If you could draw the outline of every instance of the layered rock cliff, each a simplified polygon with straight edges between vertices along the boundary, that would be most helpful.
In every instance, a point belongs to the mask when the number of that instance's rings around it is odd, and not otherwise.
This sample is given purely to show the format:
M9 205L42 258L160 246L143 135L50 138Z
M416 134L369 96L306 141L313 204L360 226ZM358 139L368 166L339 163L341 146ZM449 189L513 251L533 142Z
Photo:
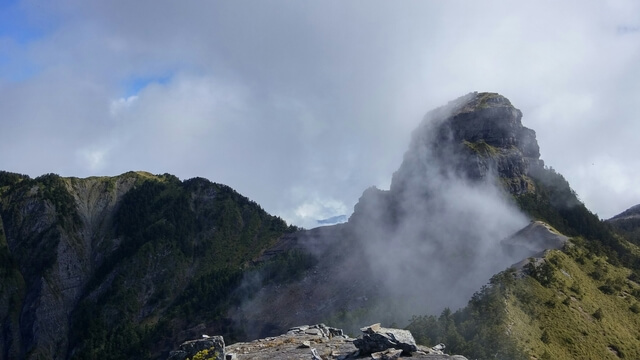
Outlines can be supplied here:
M504 184L507 190L516 195L532 190L526 178L531 168L540 168L545 164L539 158L540 154L534 131L521 125L522 112L514 107L507 98L495 93L470 93L428 113L413 134L410 146L398 171L394 174L391 187L391 192L400 192L410 188L423 186L429 182L429 177L436 172L442 173L453 172L477 180L493 175L497 176Z

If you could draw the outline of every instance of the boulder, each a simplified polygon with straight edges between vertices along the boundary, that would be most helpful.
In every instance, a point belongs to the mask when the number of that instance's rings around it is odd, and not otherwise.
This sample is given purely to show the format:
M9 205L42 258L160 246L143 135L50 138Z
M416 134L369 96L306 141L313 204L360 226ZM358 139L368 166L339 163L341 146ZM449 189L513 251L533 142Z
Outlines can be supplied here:
M301 335L299 334L314 335L329 338L336 336L339 337L345 337L343 330L337 328L329 327L321 323L322 324L310 325L304 325L291 328L287 331L287 335Z
M225 346L223 336L211 336L206 338L188 341L187 341L180 345L179 350L171 351L167 360L183 360L188 358L192 358L195 354L204 350L208 350L208 355L221 359L225 357Z
M402 350L396 349L387 349L386 351L373 353L371 354L371 358L375 360L394 360L399 359L402 353Z
M395 349L402 350L403 353L408 354L417 351L417 345L411 333L407 330L380 327L380 324L375 324L361 329L363 333L362 337L354 340L353 344L358 348L363 355L368 355L373 353L382 352L388 349Z

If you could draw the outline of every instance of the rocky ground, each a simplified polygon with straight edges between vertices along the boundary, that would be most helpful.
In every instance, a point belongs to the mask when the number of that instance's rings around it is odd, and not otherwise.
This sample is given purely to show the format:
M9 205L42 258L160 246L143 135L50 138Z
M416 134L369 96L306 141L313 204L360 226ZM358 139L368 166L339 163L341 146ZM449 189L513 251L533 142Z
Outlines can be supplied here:
M204 359L214 359L224 354L224 358L228 360L306 359L319 360L377 359L381 360L411 357L417 359L445 360L466 360L464 356L444 354L445 345L440 344L432 348L416 345L414 338L409 331L399 329L383 328L378 323L361 329L363 334L356 339L344 335L342 330L319 324L294 327L283 335L225 346L221 336L208 337L183 343L178 350L170 352L169 360Z

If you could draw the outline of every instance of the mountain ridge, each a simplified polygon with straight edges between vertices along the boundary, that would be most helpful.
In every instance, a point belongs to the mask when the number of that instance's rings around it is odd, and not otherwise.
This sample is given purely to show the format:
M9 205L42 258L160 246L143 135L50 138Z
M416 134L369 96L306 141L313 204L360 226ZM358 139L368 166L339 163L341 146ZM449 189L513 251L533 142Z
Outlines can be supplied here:
M250 329L257 329L256 320L261 319L265 324L279 324L280 329L302 322L329 322L350 331L346 313L360 313L362 318L353 319L354 323L407 321L412 314L408 311L424 311L429 308L441 309L446 306L460 306L495 273L522 259L519 258L502 259L503 249L498 242L526 226L529 220L519 214L511 197L533 192L533 181L527 177L531 169L540 169L544 163L540 159L534 131L522 126L520 113L506 98L494 93L470 93L428 113L412 135L411 144L398 171L394 173L390 190L380 190L373 187L365 190L347 223L340 226L307 231L283 239L280 247L304 249L322 260L305 282L271 290L261 290L265 297L259 301L270 305L257 312L251 305L249 313L241 318L252 318ZM462 283L463 295L454 295L421 304L407 302L401 305L393 294L405 292L408 298L420 298L419 294L456 282ZM455 270L420 279L411 273L435 273L434 269L444 269L450 259L457 259ZM305 309L291 303L288 299L302 292L307 299ZM280 312L276 308L292 308L310 318L303 319ZM364 314L373 312L382 313L394 314L385 319ZM400 278L418 288L407 292ZM474 123L472 114L480 112L480 125ZM459 220L467 221L468 230L459 226ZM420 258L428 259L434 266L422 264ZM465 196L476 202L467 207ZM383 254L392 255L400 260L387 259ZM472 241L481 243L479 253ZM273 335L267 331L253 336ZM348 276L335 269L347 269ZM315 290L308 288L311 284L319 284ZM376 301L393 305L371 304ZM492 260L478 261L482 256ZM334 289L327 293L318 289ZM353 299L346 295L355 291ZM463 132L459 126L469 126ZM501 219L494 220L498 212ZM479 149L469 145L484 146ZM350 254L345 261L343 254Z
M157 328L159 319L178 323L158 325L165 330L181 326L180 309L200 306L191 299L177 300L186 293L228 292L240 278L244 264L259 255L260 249L274 242L283 232L294 231L280 219L267 214L257 205L228 187L197 178L181 181L169 174L155 176L144 172L129 172L116 177L64 178L51 174L35 178L6 173L1 174L2 201L0 226L3 230L2 239L11 261L3 264L6 276L12 275L23 287L1 292L18 304L5 304L0 310L9 330L2 335L2 358L43 356L48 358L91 357L104 350L102 346L119 343L119 348L110 355L117 358L119 352L140 357L146 350L139 344L157 336L144 328ZM131 333L130 339L103 338L105 330ZM218 287L200 288L200 283L209 276L217 277ZM186 334L169 335L176 341L186 338ZM121 318L114 323L114 314Z
M567 181L541 160L535 132L522 125L522 113L500 94L472 92L428 113L416 130L389 190L365 189L347 223L301 231L268 214L257 204L224 185L197 178L181 181L173 175L130 172L115 177L63 178L51 173L35 178L0 171L0 358L110 359L163 357L178 343L205 333L222 335L231 340L247 340L275 334L302 323L330 323L350 331L359 324L379 322L409 327L419 341L432 346L443 341L451 351L473 358L499 357L513 360L530 356L540 359L638 357L640 319L640 251L631 236L640 226L632 223L624 232L611 221L604 223L581 203ZM556 317L574 325L568 330L552 322ZM507 268L519 262L519 270Z

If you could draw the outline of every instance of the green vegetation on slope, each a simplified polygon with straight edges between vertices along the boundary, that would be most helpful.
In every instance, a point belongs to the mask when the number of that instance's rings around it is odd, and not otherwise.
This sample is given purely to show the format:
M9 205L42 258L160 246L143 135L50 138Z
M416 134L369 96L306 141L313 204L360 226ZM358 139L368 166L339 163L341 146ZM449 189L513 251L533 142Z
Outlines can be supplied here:
M22 267L22 276L28 281L42 276L48 272L56 261L56 254L55 250L59 243L62 229L76 229L80 223L80 219L76 210L75 200L67 190L64 179L54 174L48 174L32 179L25 175L0 172L1 203L0 212L7 234L11 231L13 237L20 237L11 255L13 259L29 259L30 265ZM38 228L40 232L29 232L34 228ZM48 215L55 215L54 220Z
M504 299L512 294L516 285L516 274L513 268L494 276L489 283L473 296L467 307L452 313L450 309L445 309L439 317L428 315L414 317L407 329L411 331L418 343L431 346L441 343L446 344L448 353L461 354L473 359L484 359L525 360L529 358L518 346L517 339L510 335L505 329L509 319Z
M609 262L618 265L622 265L634 269L640 269L640 257L630 251L628 242L614 234L611 227L586 208L564 178L550 168L533 171L530 176L535 186L535 191L521 195L516 200L521 209L535 219L545 221L564 234L571 237L580 236L586 240L585 245L588 249L598 255L606 256Z
M495 147L488 144L483 140L481 140L474 142L470 142L464 139L463 144L468 148L479 155L485 157L490 157L499 155L499 150Z
M530 179L536 190L516 197L518 205L533 218L547 222L566 235L573 237L564 252L558 250L548 251L542 259L532 259L520 274L511 269L492 277L490 284L474 295L467 307L454 313L446 309L440 317L430 316L415 317L408 327L420 342L431 346L441 342L447 344L448 351L479 359L640 359L640 249L612 231L611 227L588 210L579 200L564 178L551 169L541 169L531 172Z
M25 285L17 263L11 255L7 245L2 219L0 217L0 322L4 329L11 331L15 334L7 343L0 342L0 357L9 358L18 358L20 353L21 342L18 334L21 309L24 297Z
M72 347L79 349L72 358L85 359L151 358L160 354L148 350L173 346L184 339L180 332L197 324L204 323L214 327L217 333L234 336L228 320L224 318L227 308L234 303L233 293L242 281L245 272L251 269L251 260L257 258L262 250L272 245L282 233L295 229L287 226L280 218L269 215L255 203L242 196L229 187L198 178L182 181L167 174L154 178L146 178L126 194L114 216L115 235L121 242L96 271L87 289L87 294L73 317Z
M454 313L446 309L440 317L430 316L415 317L409 327L418 342L432 346L441 342L446 343L448 352L461 354L474 359L620 359L640 359L640 285L629 279L632 275L632 270L608 263L604 257L596 256L579 239L577 244L573 244L564 252L557 250L549 251L544 258L530 263L519 276L512 268L493 277L490 284L474 295L467 307Z
M528 267L528 275L519 280L513 296L507 299L511 330L523 349L538 358L555 359L615 359L619 358L634 359L640 358L640 315L632 309L637 308L640 294L640 286L627 278L632 274L630 269L609 264L604 257L598 256L584 246L584 242L579 241L564 252L555 250L548 253L542 261ZM543 279L539 277L540 272L550 274Z
M640 218L631 218L622 220L609 222L616 232L617 232L636 245L640 246Z
M260 206L226 186L198 178L182 181L169 174L157 175L141 172L130 172L116 177L64 178L52 173L32 179L24 175L0 172L0 320L3 326L0 357L17 358L38 356L68 356L75 359L145 359L156 358L193 334L186 330L204 325L208 332L240 337L225 317L230 306L237 306L248 290L238 290L244 278L259 273L265 282L285 282L298 277L312 264L308 256L294 252L281 255L266 263L257 265L253 262L284 233L297 230L281 219L267 214ZM21 329L21 315L27 291L37 291L41 280L58 292L62 274L59 270L76 272L74 276L87 277L71 316L68 354L45 346L25 349L31 343L31 329ZM70 269L66 261L75 257L81 262L82 268ZM60 245L73 251L64 250L62 261Z

